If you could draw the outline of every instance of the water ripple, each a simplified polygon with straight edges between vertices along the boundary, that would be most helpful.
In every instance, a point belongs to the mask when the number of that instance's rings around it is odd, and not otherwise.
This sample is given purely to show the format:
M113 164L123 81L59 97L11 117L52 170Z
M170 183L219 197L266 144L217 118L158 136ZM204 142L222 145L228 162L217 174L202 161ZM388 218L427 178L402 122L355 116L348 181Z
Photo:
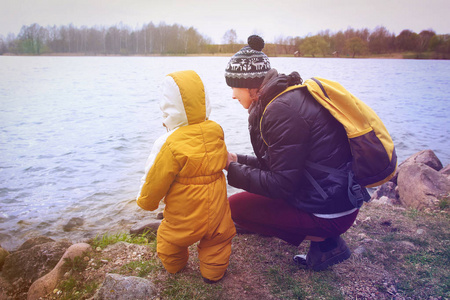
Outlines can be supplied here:
M155 139L164 133L159 106L161 80L169 72L184 69L195 69L201 76L211 100L211 119L222 125L228 149L233 152L248 154L253 153L247 129L248 114L231 95L231 89L225 85L222 72L210 70L223 70L229 58L163 58L124 58L42 57L31 58L17 57L0 57L0 243L12 249L33 234L45 234L55 238L64 237L63 227L72 216L85 219L84 225L70 235L73 239L79 240L109 229L123 229L131 223L146 217L149 213L138 208L134 201L148 154ZM444 164L450 163L448 103L447 89L450 84L450 65L448 61L419 61L402 60L271 58L271 65L285 74L297 69L304 78L319 76L336 80L372 107L382 119L393 137L400 161L425 148L434 150ZM422 75L427 66L427 80L417 81ZM236 193L237 189L228 186L228 194Z

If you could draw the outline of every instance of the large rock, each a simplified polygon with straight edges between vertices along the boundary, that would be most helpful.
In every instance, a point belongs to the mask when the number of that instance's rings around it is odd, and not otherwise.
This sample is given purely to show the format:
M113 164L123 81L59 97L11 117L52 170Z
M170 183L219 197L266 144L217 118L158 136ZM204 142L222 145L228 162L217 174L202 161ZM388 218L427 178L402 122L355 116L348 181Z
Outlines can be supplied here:
M92 250L91 246L86 243L79 243L71 246L67 249L62 257L59 261L57 265L47 274L34 282L29 289L27 297L28 300L39 299L45 296L55 289L58 283L63 276L67 269L65 263L67 259L73 260L74 258L82 255L87 251Z
M406 207L409 207L419 209L430 208L435 209L440 199L449 193L450 193L450 180L444 174L429 166L422 163L414 163L410 162L402 164L398 174L398 179L397 179L400 202Z
M2 270L2 274L5 279L14 285L18 292L27 291L30 286L34 281L47 273L55 267L65 252L71 245L70 241L63 240L61 241L39 244L27 249L14 252L7 256Z
M439 171L439 172L445 176L450 180L450 164L448 165Z
M0 269L1 271L6 258L9 254L9 252L1 247L0 248Z
M407 159L402 163L399 165L400 169L403 165L412 164L410 163L419 164L424 164L437 171L440 171L443 167L442 163L432 150L424 150L414 154Z
M32 238L31 238L23 243L17 250L18 251L29 249L37 245L38 245L50 242L55 242L55 240L45 236L40 236Z
M9 293L12 289L12 287L10 283L6 281L3 277L0 276L0 300L6 300L11 299L13 298L8 298L8 291Z
M423 150L412 155L404 161L398 165L398 167L394 175L390 180L390 182L392 182L398 185L398 176L399 172L403 166L410 164L422 163L436 170L437 171L441 170L443 166L441 162L432 150Z
M131 276L125 276L117 274L107 274L104 281L102 285L95 295L93 299L96 300L104 300L115 299L130 300L151 299L155 294L155 288L151 281L147 280L143 278Z
M431 208L436 208L440 200L446 197L449 193L450 169L450 165L443 168L441 162L432 150L426 150L415 153L398 166L395 176L388 182L380 186L372 195L371 200L379 204L389 204L394 205L399 204L404 206L418 209Z

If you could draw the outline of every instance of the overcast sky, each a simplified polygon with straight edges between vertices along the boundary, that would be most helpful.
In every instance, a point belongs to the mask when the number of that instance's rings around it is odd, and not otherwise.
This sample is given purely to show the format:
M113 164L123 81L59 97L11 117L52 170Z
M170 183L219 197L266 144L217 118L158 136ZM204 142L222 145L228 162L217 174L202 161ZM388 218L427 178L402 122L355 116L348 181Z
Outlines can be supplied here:
M385 26L389 32L398 34L405 28L417 33L426 29L432 29L438 34L450 34L450 0L224 0L50 0L0 0L0 35L5 36L9 33L18 34L22 26L37 23L42 26L65 25L72 24L77 27L84 26L92 27L96 25L109 26L121 23L134 29L141 28L143 24L152 22L157 26L161 21L169 25L176 23L188 27L193 26L200 34L210 37L214 43L220 43L226 31L235 28L239 40L245 41L248 35L256 33L264 37L267 42L272 42L276 37L298 36L303 37L316 34L321 31L329 29L332 33L349 28L359 29L366 28L372 30L378 26Z

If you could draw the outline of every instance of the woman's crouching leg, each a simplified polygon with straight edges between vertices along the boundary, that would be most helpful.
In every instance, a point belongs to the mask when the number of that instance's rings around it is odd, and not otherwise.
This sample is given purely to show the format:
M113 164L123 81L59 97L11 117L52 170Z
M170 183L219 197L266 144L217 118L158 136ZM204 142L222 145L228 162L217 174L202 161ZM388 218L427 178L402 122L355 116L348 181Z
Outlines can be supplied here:
M223 278L228 267L231 250L232 240L235 234L234 226L232 231L231 229L228 235L223 235L225 234L218 235L211 239L202 239L198 245L198 249L200 265L200 271L204 279L206 279L205 282L212 283L216 282Z
M167 241L158 234L157 237L157 252L158 256L161 260L166 270L170 273L175 273L183 269L186 265L188 261L189 256L188 247L181 247L171 243Z

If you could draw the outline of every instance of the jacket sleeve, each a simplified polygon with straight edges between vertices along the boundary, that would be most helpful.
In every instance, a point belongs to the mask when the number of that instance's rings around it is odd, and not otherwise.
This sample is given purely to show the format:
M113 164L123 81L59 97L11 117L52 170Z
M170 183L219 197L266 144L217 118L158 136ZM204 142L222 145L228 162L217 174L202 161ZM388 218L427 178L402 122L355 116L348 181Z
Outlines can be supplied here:
M272 103L264 116L261 128L264 139L267 143L267 151L265 159L268 166L268 171L257 167L243 164L239 162L230 164L228 171L228 180L229 184L235 187L243 189L249 192L273 198L290 199L295 192L300 188L299 181L303 176L305 160L308 155L308 143L310 135L310 127L306 121L294 110L282 101L277 101Z
M238 160L237 162L241 164L246 165L257 168L260 168L260 165L258 160L257 157L253 156L243 155L237 154Z
M158 208L160 201L166 196L176 176L181 169L170 148L167 144L164 144L155 158L153 163L145 177L145 180L141 188L140 193L137 198L137 205L144 209L152 211Z

